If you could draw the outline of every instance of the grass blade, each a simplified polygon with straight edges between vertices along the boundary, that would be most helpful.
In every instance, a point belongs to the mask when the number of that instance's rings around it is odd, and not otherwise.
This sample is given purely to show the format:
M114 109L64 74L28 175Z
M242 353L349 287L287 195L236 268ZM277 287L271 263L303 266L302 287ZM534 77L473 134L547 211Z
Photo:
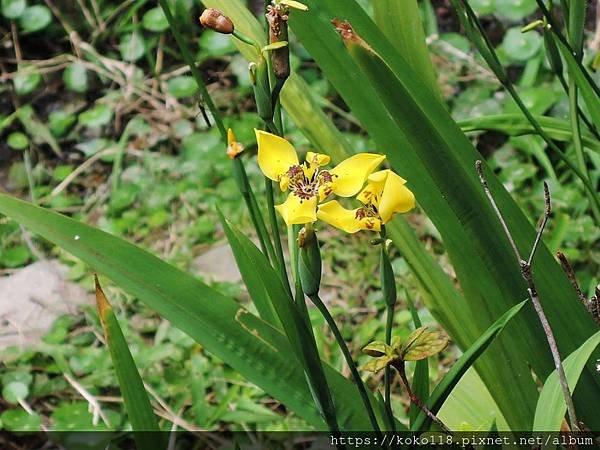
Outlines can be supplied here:
M155 432L160 430L142 380L135 364L113 310L100 285L97 277L95 277L95 285L97 306L106 341L117 377L127 413L134 433L134 437L139 448L160 449L165 447L160 441L160 435L156 437L144 432Z

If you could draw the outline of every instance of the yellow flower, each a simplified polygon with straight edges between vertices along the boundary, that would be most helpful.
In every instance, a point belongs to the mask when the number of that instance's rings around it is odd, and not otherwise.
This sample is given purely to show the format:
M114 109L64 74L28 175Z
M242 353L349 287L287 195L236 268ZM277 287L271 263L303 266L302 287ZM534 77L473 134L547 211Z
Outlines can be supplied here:
M405 185L406 181L390 170L382 170L369 175L366 187L355 197L365 205L352 210L344 208L340 203L334 200L323 204L318 207L317 218L349 233L353 233L362 230L380 231L381 225L389 222L396 213L405 213L415 207L415 198L413 194Z
M276 206L276 210L280 213L287 225L311 223L317 220L317 204L332 194L344 197L350 197L355 195L359 192L367 178L386 157L382 155L366 153L357 154L343 161L333 169L320 169L331 161L329 156L308 151L305 163L300 163L296 150L287 140L265 131L255 130L258 146L258 164L265 176L274 181L278 182L282 191L290 190L289 195L284 203Z

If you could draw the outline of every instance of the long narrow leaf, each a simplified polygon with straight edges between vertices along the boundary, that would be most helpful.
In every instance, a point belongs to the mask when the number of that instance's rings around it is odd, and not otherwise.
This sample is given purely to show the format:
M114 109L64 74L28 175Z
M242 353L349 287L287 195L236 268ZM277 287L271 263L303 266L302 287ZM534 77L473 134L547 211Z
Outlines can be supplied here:
M267 293L277 314L297 359L301 363L308 378L315 400L322 410L326 420L330 426L337 427L335 409L327 381L311 330L297 306L296 302L287 293L280 278L261 252L247 237L237 230L220 214L220 218L237 261L247 265L253 266L263 288Z
M0 193L0 213L11 217L31 230L63 248L108 277L130 294L138 298L225 362L247 379L280 401L314 427L321 430L325 428L323 420L315 406L301 367L294 358L290 358L292 350L283 334L230 299L200 282L196 278L177 269L135 246L125 241L71 219L6 195ZM325 371L339 411L338 420L342 430L363 430L368 419L360 401L355 401L355 386L326 364Z
M464 132L485 131L497 131L512 136L532 135L536 133L530 122L521 114L499 114L497 115L482 116L465 119L458 122L458 124ZM565 120L557 118L537 115L535 118L540 124L552 139L565 142L572 142L572 131L569 122ZM583 130L582 135L583 145L600 154L600 142L590 133Z
M528 301L523 301L510 309L485 331L451 368L434 390L426 403L429 408L434 414L438 412L446 399L463 375L488 348L491 344L511 320L523 307ZM430 421L425 414L421 412L418 417L411 426L411 430L425 430L430 426Z
M416 361L412 382L412 390L421 400L425 402L428 400L430 392L429 389L429 358ZM412 300L406 291L407 300L415 329L421 328L422 324L420 318ZM414 423L420 412L420 409L413 403L411 403L409 413L410 425Z
M103 291L96 276L95 283L97 305L100 319L104 332L106 341L117 377L127 413L134 433L134 437L139 448L158 449L164 448L164 443L160 442L160 435L153 436L146 432L154 432L159 431L158 424L141 378L117 320L112 308Z
M557 373L555 370L545 382L539 398L536 410L533 429L537 431L559 431L567 409ZM600 344L600 330L583 343L581 347L571 354L564 360L563 364L569 387L572 393L576 387L582 372L586 364L590 359L593 352Z

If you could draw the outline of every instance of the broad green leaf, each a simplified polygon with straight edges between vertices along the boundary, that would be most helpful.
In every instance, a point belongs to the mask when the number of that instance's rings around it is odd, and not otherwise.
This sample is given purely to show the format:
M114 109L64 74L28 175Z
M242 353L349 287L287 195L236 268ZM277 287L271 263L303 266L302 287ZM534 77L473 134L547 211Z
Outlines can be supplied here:
M545 382L539 398L535 414L533 429L537 431L560 431L562 422L566 412L566 404L564 399L559 381L557 372L554 370ZM563 365L570 390L574 392L586 364L590 359L593 352L600 343L600 332L597 332L587 340L577 350L572 353L563 361Z
M29 94L35 90L42 80L42 77L38 69L34 66L29 66L25 65L20 67L19 68L13 79L13 83L15 90L16 94L23 96Z
M518 114L503 114L475 117L459 121L458 123L463 132L486 131L496 131L504 133L511 136L518 136L536 134L530 122L520 113ZM572 142L572 130L569 122L565 120L557 118L537 115L535 118L549 135L553 139L565 142ZM600 143L590 132L582 130L582 139L585 146L594 151L600 153Z
M88 89L88 75L86 67L82 63L76 62L69 65L65 70L63 74L63 79L67 88L75 92L80 93L85 93Z
M129 34L122 36L119 44L119 50L123 59L127 61L134 62L141 58L144 54L145 50L145 41L143 35L137 32L134 32Z
M52 14L49 8L44 5L34 5L25 9L25 11L19 16L19 23L23 31L31 33L39 31L47 27L52 22Z
M314 427L323 431L324 423L315 406L300 364L291 356L292 350L283 334L246 310L232 300L205 285L192 276L181 271L127 242L73 220L0 193L0 213L7 215L71 253L111 279L130 294L138 298L229 365L247 379L280 401ZM344 430L363 430L368 419L361 402L356 399L355 385L328 366L323 365L336 403L340 427Z
M452 390L450 394L437 414L440 419L452 430L478 431L489 429L491 423L495 422L499 431L511 431L502 414L494 401L485 385L473 367L471 367Z
M505 53L510 60L522 61L526 61L539 52L542 46L542 38L537 32L522 33L520 27L513 27L508 30L505 35L502 44Z
M464 374L487 349L515 315L519 313L527 301L523 301L510 309L504 314L482 334L466 352L459 358L433 391L426 403L430 410L435 414L441 407L448 396ZM430 421L424 413L420 412L418 417L411 426L411 430L425 430L429 427Z
M187 76L179 76L170 79L167 84L167 91L177 99L181 98L194 96L193 95L199 90L193 77Z
M27 6L26 0L2 0L0 5L0 9L4 17L8 19L18 19L22 15L25 10Z
M24 409L10 409L0 413L1 428L11 431L26 432L40 431L41 419L38 414L28 414Z
M20 132L14 132L9 135L7 141L8 146L14 150L23 150L29 146L29 140L26 135Z
M447 306L434 298L434 310L445 312L436 316L461 348L466 349L498 317L527 292L513 255L496 218L485 197L474 170L474 163L480 156L449 115L445 107L437 101L414 72L353 0L306 0L309 11L290 14L290 24L294 32L374 140L380 151L385 152L392 167L407 180L418 201L439 231L464 293L464 299ZM548 374L553 366L542 330L532 309L528 307L525 313L509 326L516 332L504 333L495 345L494 355L487 354L479 360L477 369L509 423L514 429L530 429L537 399L537 390L530 376L529 362L538 374ZM546 248L542 246L536 256L533 269L539 291L560 346L571 352L594 328L593 322L583 311L567 279ZM382 88L379 72L368 77L344 50L343 42L329 23L334 17L342 17L351 22L355 29L390 66L393 77ZM531 223L495 177L486 172L489 184L519 246L524 253L530 248L536 234ZM581 399L598 394L598 381L589 371L580 393ZM588 402L582 401L578 408L590 423L600 421ZM503 388L503 379L515 379L511 392Z
M164 13L160 7L156 7L148 10L144 15L142 19L142 24L144 28L150 31L157 32L162 32L168 29L169 25Z
M83 112L79 115L79 123L84 126L92 128L96 128L108 125L112 119L113 113L111 109L108 105L100 103L87 110Z
M164 448L160 435L154 436L146 432L159 431L158 423L153 411L141 377L136 366L111 305L105 295L96 276L95 280L96 298L99 317L117 377L127 413L134 433L134 437L139 448L158 449Z
M8 402L14 404L18 404L20 400L25 400L29 394L29 389L27 385L21 381L11 381L3 386L2 391L2 397Z

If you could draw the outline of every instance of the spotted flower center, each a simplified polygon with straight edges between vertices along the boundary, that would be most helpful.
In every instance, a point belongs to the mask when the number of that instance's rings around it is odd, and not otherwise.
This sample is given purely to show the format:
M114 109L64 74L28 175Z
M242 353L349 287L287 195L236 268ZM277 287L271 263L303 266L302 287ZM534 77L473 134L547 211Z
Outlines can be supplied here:
M314 197L319 197L320 192L323 197L328 196L332 191L333 174L326 170L315 169L311 176L306 176L312 172L311 164L307 163L305 167L298 165L291 166L286 173L285 176L289 178L289 188L292 193L303 200L308 200Z
M357 209L355 214L355 218L359 220L363 220L365 224L368 229L373 229L377 222L381 220L380 215L375 204L369 203L362 207Z

